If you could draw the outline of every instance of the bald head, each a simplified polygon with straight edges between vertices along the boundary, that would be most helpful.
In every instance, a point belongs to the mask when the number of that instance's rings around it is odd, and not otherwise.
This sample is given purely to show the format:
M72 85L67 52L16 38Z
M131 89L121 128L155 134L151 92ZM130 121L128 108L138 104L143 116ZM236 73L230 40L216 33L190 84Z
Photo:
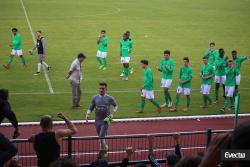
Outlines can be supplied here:
M40 126L41 126L43 130L48 130L52 129L53 125L52 117L49 115L45 115L43 116L42 117L40 122Z

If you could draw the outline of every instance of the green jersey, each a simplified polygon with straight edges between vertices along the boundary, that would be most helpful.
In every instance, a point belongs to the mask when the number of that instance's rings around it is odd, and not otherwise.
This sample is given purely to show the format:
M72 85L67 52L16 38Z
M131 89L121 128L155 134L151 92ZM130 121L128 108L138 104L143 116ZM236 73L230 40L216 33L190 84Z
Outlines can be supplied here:
M130 54L133 48L132 40L128 39L125 41L123 40L125 39L121 39L120 42L120 48L121 56L124 57L130 57Z
M98 42L99 45L98 50L102 52L107 52L108 41L108 37L106 36L102 37L101 37Z
M208 57L208 61L210 65L214 66L214 63L216 59L218 56L218 50L209 51L211 50L209 49L207 49L204 54L204 56Z
M160 62L159 69L158 69L161 73L162 71L162 78L165 79L173 79L173 77L174 63L173 59L169 58L167 61L165 58L162 58Z
M238 69L234 67L233 68L227 67L226 68L225 72L226 74L226 79L225 86L235 86L236 84L236 78L238 71Z
M236 67L238 71L237 70L239 76L240 74L240 70L242 62L243 62L248 59L247 58L246 56L239 56L241 57L237 57L236 59L233 59L233 61L236 65Z
M212 85L211 84L213 80L213 77L209 78L210 79L206 79L204 78L212 75L214 75L214 71L213 66L209 65L209 64L207 65L203 64L201 70L202 84L208 85Z
M23 46L22 45L22 39L20 34L18 33L15 34L17 35L12 35L12 49L17 50L21 50Z
M192 73L192 68L190 66L186 67L185 66L181 66L180 71L180 72L179 76L180 80L184 81L188 81L180 85L182 88L189 88L191 87Z
M153 75L152 70L148 67L144 69L144 89L146 90L150 90L148 91L153 90Z
M218 56L215 61L215 75L218 76L225 76L225 70L227 62L226 58L224 57L222 57Z

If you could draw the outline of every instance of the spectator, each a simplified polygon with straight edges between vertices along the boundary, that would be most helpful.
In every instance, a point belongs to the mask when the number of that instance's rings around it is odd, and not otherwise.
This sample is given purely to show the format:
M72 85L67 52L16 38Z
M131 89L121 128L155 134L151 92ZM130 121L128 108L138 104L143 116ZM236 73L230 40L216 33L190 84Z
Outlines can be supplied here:
M13 159L10 161L9 160L9 164L8 167L22 167L22 166L17 160Z
M134 151L132 147L127 147L126 150L126 156L123 160L121 166L122 167L127 167L129 164L129 160L131 157Z
M91 166L94 167L108 167L109 166L107 161L104 156L105 152L106 151L103 150L99 151L99 153L97 157L97 160L91 163Z
M187 156L182 158L175 166L176 167L198 167L202 160L202 156L201 156L197 154L195 155ZM209 167L211 166L206 166Z
M18 122L16 118L15 113L11 111L11 107L8 101L9 94L7 89L0 89L0 125L5 117L6 118L12 123L12 124L15 129L14 131L13 138L17 138L20 134L18 128ZM1 132L0 135L0 166L2 166L14 156L17 152L17 148L6 138L4 136Z
M68 159L59 159L55 161L50 164L49 167L80 167L75 163L77 162L72 161L74 160Z
M53 126L53 122L51 116L47 115L46 115L41 118L40 125L42 129L42 132L38 134L34 135L33 134L29 140L31 142L32 142L37 155L38 161L38 167L48 167L50 163L56 160L60 157L60 144L62 140L63 137L67 137L76 133L77 129L74 124L63 115L64 114L59 112L58 117L64 120L68 128L64 129L60 129L55 131L52 130Z
M176 163L180 160L182 156L180 144L179 140L180 136L180 134L174 134L173 137L175 141L176 145L175 146L175 153L170 153L168 154L167 152L166 158L166 162L168 167L174 167ZM159 167L160 165L155 158L153 151L153 144L154 136L150 135L149 137L148 135L149 145L149 153L148 157L150 161L152 167Z

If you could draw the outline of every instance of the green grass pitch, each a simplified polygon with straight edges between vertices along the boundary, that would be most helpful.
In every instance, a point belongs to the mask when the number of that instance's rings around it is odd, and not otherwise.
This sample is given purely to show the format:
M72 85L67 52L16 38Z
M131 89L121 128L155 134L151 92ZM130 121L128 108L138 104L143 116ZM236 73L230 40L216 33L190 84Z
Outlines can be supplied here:
M240 55L250 55L250 30L249 11L250 1L246 0L237 1L233 0L153 0L104 0L84 0L43 0L39 1L29 0L23 0L33 30L43 30L47 45L47 62L53 67L49 75L55 94L49 94L48 86L43 74L39 76L32 76L37 67L37 56L28 56L28 50L33 46L33 42L20 0L1 0L0 5L0 64L6 63L10 50L8 46L10 39L10 30L13 26L18 28L23 38L24 51L28 64L28 69L22 69L20 60L16 58L9 71L0 70L0 88L7 88L11 91L10 101L20 121L38 121L41 115L48 114L54 115L59 112L64 112L72 119L84 119L86 110L93 95L98 92L98 82L107 81L110 94L114 96L119 104L119 111L116 116L126 118L137 117L192 115L219 114L219 109L223 104L222 99L219 104L208 109L200 109L199 107L202 103L202 98L199 92L200 85L199 72L202 61L201 57L209 42L216 41L217 48L224 47L229 57L232 49L237 49ZM149 59L152 69L158 64L162 56L162 51L167 48L171 50L175 65L174 79L171 89L171 95L174 100L178 74L183 56L190 56L190 64L193 69L193 76L191 98L191 110L187 113L180 111L176 113L171 113L165 108L161 114L157 114L152 104L146 103L144 114L136 114L135 112L140 106L140 95L139 90L143 82L143 71L138 64L141 59ZM71 96L69 83L65 78L70 65L78 52L83 52L88 56L84 66L83 95L81 100L82 108L78 110L71 110ZM128 82L120 79L121 65L119 59L119 43L122 33L129 29L134 42L134 48L131 65L135 68L135 73L131 75ZM108 57L108 70L100 71L95 57L97 49L96 38L101 29L105 29L109 38ZM240 114L249 112L248 104L250 89L250 62L243 62L242 71ZM164 102L163 93L160 87L160 73L154 69L154 80L156 92L156 98L160 103ZM181 110L185 103L184 95L180 100ZM214 92L210 95L214 98Z

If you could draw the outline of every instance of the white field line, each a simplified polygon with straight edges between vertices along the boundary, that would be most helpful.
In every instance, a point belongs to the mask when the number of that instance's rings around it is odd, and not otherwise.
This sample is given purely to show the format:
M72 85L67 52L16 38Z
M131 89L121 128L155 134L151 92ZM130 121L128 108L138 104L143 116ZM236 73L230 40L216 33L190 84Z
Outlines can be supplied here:
M20 0L20 2L22 6L25 16L30 32L31 33L34 44L36 44L36 42L32 27L27 13L26 9L24 5L23 0ZM48 74L44 66L43 65L43 69L45 77L46 80L49 88L49 92L52 93L54 93L51 82L49 78Z
M154 121L167 121L186 120L199 120L201 121L203 119L224 119L233 118L234 116L234 114L222 114L220 115L205 115L187 116L182 116L164 117L155 117L137 118L127 118L117 119L113 119L114 123L131 122L135 122ZM19 122L19 125L22 126L36 126L40 125L40 122ZM72 123L77 124L82 124L87 122L84 120L73 120ZM65 121L53 121L53 124L56 125L61 125L65 124ZM246 113L248 114L240 114L237 116L242 117L250 117L250 113ZM12 126L11 123L2 123L1 126ZM88 123L94 123L94 120L89 120Z
M97 152L76 152L72 153L72 156L76 156L89 155L96 155L99 153ZM201 149L205 149L207 147L201 146L198 146L194 147L188 147L180 148L183 150ZM30 155L18 155L18 158L34 158L38 157L34 154ZM172 148L168 149L154 149L154 152L167 151L174 151L174 149ZM113 151L107 152L110 154L119 154L127 152L122 150L120 151ZM148 152L148 149L139 149L134 151L137 153L146 152ZM59 154L62 156L67 156L67 154Z
M51 93L43 92L10 92L10 94L15 95L46 95ZM118 90L108 91L108 93L136 93L141 92L140 90L135 88L130 88L132 89L124 90ZM71 94L71 92L70 91L67 91L63 92L54 92L54 94L62 95L65 94ZM93 94L98 93L98 89L97 91L85 91L82 93L87 94ZM158 89L153 91L158 92L164 91L162 89ZM250 90L250 88L240 88L240 90ZM200 89L191 89L191 91L196 91L200 91ZM176 90L174 89L168 90L171 92L175 92ZM193 94L192 92L190 93Z

